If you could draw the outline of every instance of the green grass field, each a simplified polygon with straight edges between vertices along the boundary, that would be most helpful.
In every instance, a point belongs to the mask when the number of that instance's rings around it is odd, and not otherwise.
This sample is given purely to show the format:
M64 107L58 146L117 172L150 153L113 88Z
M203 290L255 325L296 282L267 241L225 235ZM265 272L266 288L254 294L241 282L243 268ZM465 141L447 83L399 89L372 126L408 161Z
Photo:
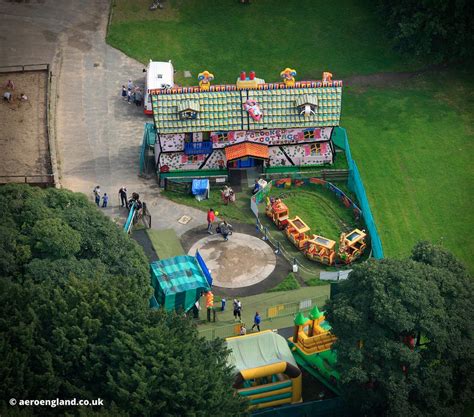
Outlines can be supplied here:
M362 91L352 90L345 96L343 126L347 129L353 157L357 161L381 238L386 256L405 257L417 240L424 239L442 244L465 262L472 272L474 268L472 256L474 244L470 237L474 222L474 212L471 205L474 188L474 171L471 159L474 149L473 132L474 120L474 82L463 73L450 71L431 76L420 77L406 84Z
M195 85L198 72L207 69L215 74L215 83L233 83L241 70L255 70L258 76L270 82L278 80L280 71L289 65L298 71L298 79L320 78L322 70L330 70L336 78L345 79L353 75L416 70L430 63L396 53L385 34L384 23L376 16L375 3L369 0L336 0L332 2L317 2L313 0L255 0L250 6L240 5L236 0L203 0L196 2L181 0L166 0L164 10L148 12L149 0L115 0L112 23L107 34L109 43L142 62L171 59L177 71L177 82ZM474 271L473 243L469 236L474 224L474 217L470 202L474 190L473 169L469 159L473 152L474 121L473 76L461 68L428 72L402 83L396 76L388 77L385 84L377 82L377 87L362 88L350 82L345 84L341 125L347 128L353 155L358 164L387 257L405 257L417 239L427 239L442 244L459 257ZM193 78L183 79L183 70L190 70Z

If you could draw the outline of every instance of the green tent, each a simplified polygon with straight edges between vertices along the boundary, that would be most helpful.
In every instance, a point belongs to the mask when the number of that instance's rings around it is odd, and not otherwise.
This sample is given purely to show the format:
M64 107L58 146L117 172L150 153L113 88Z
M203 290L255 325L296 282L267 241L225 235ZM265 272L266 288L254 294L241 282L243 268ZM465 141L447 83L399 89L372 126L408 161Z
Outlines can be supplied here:
M186 312L192 308L195 303L200 297L202 292L210 291L210 286L202 269L196 257L187 255L183 255L150 263L152 283L154 290L154 301L152 298L152 306L157 304L169 311L174 310L183 310Z

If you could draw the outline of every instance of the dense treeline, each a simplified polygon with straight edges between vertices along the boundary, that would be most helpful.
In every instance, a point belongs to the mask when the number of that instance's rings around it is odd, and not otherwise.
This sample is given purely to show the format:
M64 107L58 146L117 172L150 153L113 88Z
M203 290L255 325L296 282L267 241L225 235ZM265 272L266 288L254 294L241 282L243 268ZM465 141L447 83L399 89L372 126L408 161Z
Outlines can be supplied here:
M105 415L174 416L243 415L246 406L233 394L231 376L226 361L227 353L222 342L208 343L199 337L195 328L185 317L150 310L148 303L151 292L148 263L141 249L82 195L55 189L44 190L27 186L11 185L0 187L0 358L0 410L2 415L14 415L19 409L8 405L8 399L104 399L104 407L95 411ZM85 410L57 407L24 411L45 415L71 413L84 413Z
M390 34L395 40L399 48L406 52L412 52L422 56L429 56L437 62L461 60L474 57L474 50L472 46L474 41L474 1L468 0L379 0L379 6L381 14L388 27Z
M474 316L474 287L472 278L464 267L452 255L441 248L422 241L414 248L411 259L370 261L355 267L348 280L338 285L340 290L333 300L329 301L327 308L327 316L338 339L334 346L338 355L337 366L340 372L343 392L354 411L359 411L361 415L378 417L385 416L460 416L474 396L474 338L472 320Z

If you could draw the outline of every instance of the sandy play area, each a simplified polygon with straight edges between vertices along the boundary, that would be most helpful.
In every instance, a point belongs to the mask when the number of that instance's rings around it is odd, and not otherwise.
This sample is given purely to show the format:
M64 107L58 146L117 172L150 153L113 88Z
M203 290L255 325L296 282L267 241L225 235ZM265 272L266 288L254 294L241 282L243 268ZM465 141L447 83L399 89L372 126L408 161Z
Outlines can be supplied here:
M0 152L3 160L0 166L0 183L13 182L25 182L24 177L28 177L28 183L40 183L47 182L48 178L44 176L52 173L51 162L47 134L46 101L47 93L47 71L32 71L28 72L0 73L0 88L2 99L0 106ZM13 100L10 104L2 98L6 91L12 91ZM10 78L15 84L15 90L5 88L5 84ZM26 102L20 102L19 97L22 92L29 98Z

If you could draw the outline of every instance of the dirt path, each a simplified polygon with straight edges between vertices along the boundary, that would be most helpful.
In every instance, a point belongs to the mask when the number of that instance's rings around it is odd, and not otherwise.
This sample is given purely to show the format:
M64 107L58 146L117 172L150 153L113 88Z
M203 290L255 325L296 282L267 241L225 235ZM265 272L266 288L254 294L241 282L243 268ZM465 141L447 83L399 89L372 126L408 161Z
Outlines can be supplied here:
M447 67L443 65L432 65L416 71L398 72L391 72L377 73L365 75L356 75L348 77L343 80L345 86L364 87L384 87L404 82L425 74L442 70Z

